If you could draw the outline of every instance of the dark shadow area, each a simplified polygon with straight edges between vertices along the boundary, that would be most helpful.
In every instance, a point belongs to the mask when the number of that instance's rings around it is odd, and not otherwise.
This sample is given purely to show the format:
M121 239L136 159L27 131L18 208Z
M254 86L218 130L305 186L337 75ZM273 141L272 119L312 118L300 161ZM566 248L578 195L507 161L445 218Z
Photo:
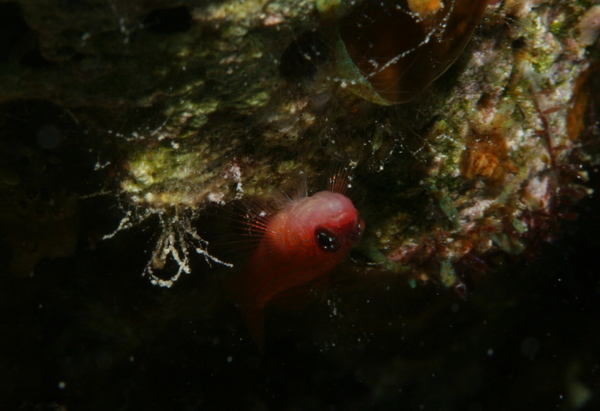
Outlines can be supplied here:
M143 24L146 29L152 32L162 34L170 34L186 32L191 28L192 21L192 17L188 7L182 6L173 8L155 9L148 15Z
M298 82L312 78L317 72L318 66L328 61L329 57L329 51L326 44L320 36L319 32L310 31L302 34L288 46L281 57L279 68L280 76L290 82Z
M33 68L41 68L54 64L43 57L39 48L38 39L38 33L31 29L26 23L19 5L15 3L2 3L0 6L0 63L4 62L9 63L16 63Z

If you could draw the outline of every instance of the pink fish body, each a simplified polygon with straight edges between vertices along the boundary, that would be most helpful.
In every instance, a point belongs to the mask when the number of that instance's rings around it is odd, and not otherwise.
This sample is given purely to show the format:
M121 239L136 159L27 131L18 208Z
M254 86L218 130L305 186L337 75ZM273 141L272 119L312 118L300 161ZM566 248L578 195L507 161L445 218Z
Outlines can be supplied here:
M293 200L277 213L269 217L258 217L247 223L261 232L262 236L244 271L235 277L231 285L235 298L242 311L247 328L257 344L262 350L264 346L264 310L267 305L283 293L300 286L306 285L326 275L345 258L353 244L359 240L364 228L364 224L350 199L340 192L322 191L310 196Z

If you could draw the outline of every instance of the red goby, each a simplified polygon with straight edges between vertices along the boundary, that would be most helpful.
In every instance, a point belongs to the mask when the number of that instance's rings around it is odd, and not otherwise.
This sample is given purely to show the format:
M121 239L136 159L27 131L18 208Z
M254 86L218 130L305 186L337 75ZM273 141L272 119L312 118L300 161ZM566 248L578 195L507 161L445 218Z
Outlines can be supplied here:
M351 200L344 195L348 182L346 175L339 173L330 180L329 189L313 195L292 199L276 213L270 215L263 210L259 210L247 215L245 223L248 229L261 236L257 247L251 256L245 270L234 276L228 284L234 298L241 309L247 329L260 349L264 350L264 311L265 307L286 292L308 284L327 275L345 258L353 244L359 240L364 229L364 224Z

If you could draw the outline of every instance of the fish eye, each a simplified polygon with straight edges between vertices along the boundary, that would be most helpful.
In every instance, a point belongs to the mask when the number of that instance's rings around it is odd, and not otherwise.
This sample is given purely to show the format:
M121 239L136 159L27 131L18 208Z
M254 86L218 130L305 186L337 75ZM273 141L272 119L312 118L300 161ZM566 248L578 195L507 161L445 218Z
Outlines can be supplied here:
M318 246L325 251L330 252L335 252L339 250L342 245L342 241L328 229L322 227L318 227L315 231L315 238Z

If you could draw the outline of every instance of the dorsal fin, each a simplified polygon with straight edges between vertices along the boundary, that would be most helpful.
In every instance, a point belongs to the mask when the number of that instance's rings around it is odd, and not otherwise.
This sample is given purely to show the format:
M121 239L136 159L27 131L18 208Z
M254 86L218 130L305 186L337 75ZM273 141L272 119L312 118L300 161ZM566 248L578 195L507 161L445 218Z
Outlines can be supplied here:
M345 195L351 186L351 175L352 171L351 167L340 162L336 162L330 166L327 188L328 191Z

